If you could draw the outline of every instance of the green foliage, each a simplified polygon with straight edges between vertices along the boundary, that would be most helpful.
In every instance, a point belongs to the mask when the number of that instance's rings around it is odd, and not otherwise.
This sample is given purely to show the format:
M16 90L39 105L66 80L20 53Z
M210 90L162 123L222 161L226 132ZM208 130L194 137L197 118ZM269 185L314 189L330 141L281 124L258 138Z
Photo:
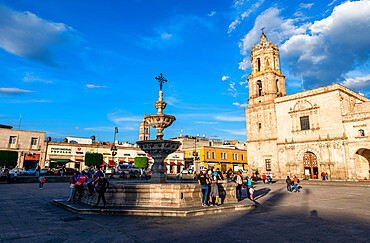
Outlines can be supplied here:
M135 157L134 162L134 166L137 168L147 168L148 164L148 158L146 157Z
M255 175L258 176L259 174L258 168L256 169L252 169L253 172L254 170Z
M88 166L98 166L102 165L103 161L103 155L99 153L86 153L85 158L85 164Z
M0 165L12 166L13 167L17 165L18 157L18 152L16 151L11 151L4 150L0 151Z

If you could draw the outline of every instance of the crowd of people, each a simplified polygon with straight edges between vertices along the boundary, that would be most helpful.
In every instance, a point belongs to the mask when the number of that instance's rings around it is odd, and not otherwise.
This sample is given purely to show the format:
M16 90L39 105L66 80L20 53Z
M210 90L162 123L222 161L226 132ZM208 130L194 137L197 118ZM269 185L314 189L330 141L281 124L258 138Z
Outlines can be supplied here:
M96 204L93 206L98 207L101 199L103 202L103 207L106 207L106 200L104 195L106 191L109 186L109 181L105 177L105 175L99 166L95 169L90 167L87 172L88 173L82 172L75 172L73 176L70 179L69 183L71 191L68 199L66 200L75 203L77 194L78 194L77 201L78 202L80 201L83 194L83 186L86 182L89 194L87 196L92 196L96 192L98 195Z

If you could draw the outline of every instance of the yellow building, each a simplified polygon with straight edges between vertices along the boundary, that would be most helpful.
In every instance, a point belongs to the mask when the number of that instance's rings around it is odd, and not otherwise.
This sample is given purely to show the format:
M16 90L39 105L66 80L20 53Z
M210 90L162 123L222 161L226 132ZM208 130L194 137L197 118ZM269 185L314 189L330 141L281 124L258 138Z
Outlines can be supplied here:
M198 163L200 166L204 166L209 169L212 167L216 169L218 168L222 171L226 171L230 169L234 171L240 170L248 170L247 153L247 149L239 149L234 146L216 146L218 147L204 146L201 147L184 149L185 153L185 162L187 163L187 167L192 164L194 164L194 156L195 158L195 166L196 168Z

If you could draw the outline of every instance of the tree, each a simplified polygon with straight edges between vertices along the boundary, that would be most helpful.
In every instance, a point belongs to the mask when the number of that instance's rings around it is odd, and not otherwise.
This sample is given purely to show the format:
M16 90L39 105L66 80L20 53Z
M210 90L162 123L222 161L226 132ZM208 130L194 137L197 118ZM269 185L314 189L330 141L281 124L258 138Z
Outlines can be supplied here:
M12 151L2 150L4 151L0 151L0 165L7 166L11 166L13 167L17 165L18 157L18 152L16 151Z
M134 165L136 168L140 168L141 170L141 174L143 173L143 169L147 168L148 166L148 158L146 157L135 157L134 161Z
M86 153L85 158L85 164L88 166L98 166L102 165L103 159L103 155L99 153Z

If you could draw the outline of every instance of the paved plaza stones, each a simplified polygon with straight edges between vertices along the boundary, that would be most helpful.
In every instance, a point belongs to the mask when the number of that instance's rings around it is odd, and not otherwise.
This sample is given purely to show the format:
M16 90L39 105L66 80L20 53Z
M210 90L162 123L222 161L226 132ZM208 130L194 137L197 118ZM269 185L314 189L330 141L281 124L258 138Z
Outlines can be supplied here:
M276 183L269 185L257 183L255 188L257 205L256 209L250 212L241 211L183 218L167 217L98 215L83 215L75 214L55 206L51 203L54 198L67 198L69 190L67 183L50 183L46 185L44 190L37 190L37 184L0 184L0 192L2 196L0 203L0 241L5 242L72 242L83 240L90 242L201 242L258 242L262 241L285 242L300 241L307 242L318 241L335 242L347 240L354 242L370 242L370 188L364 184L349 184L343 183L326 185L302 184L301 193L287 193L283 183Z

